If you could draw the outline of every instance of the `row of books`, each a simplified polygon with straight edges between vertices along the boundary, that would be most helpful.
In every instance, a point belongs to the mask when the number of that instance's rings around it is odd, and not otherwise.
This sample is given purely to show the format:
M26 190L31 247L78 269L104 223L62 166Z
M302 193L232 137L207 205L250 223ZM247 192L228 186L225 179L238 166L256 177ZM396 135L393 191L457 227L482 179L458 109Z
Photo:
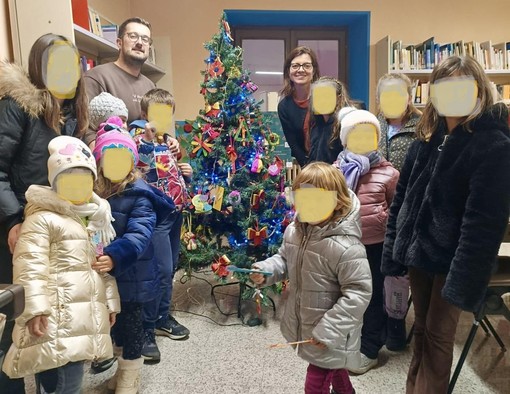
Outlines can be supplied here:
M427 82L418 80L414 80L412 88L412 101L415 105L419 106L423 106L427 104L429 100L430 82ZM493 95L494 101L499 101L510 102L510 84L500 84L496 85L495 83L491 81L491 90Z
M72 4L73 22L96 35L102 37L111 42L115 43L117 36L118 26L99 14L98 12L88 6L88 0L72 0Z
M96 61L92 59L90 59L85 56L80 56L80 60L82 71L85 72L89 70L94 67L95 67L96 63Z
M490 40L481 43L474 41L465 42L462 40L452 43L440 44L435 42L434 37L430 38L418 44L410 45L404 45L401 40L393 41L390 46L390 66L392 70L424 70L431 69L445 58L454 55L458 55L462 56L467 55L474 57L482 66L485 70L510 70L510 42L506 42L493 45Z

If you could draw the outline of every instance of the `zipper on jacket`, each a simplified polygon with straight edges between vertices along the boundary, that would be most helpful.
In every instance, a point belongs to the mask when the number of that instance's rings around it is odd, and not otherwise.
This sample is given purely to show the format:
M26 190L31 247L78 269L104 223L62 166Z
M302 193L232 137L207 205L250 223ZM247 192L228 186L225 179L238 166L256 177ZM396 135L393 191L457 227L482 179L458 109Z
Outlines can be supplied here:
M301 285L302 281L301 274L303 259L304 254L308 240L308 236L307 232L308 228L305 228L303 232L304 234L302 239L298 256L297 267L296 266L297 271L296 280L297 278L296 299L296 317L298 324L298 341L303 340L301 330L302 328L300 316L301 294Z
M445 135L443 140L441 144L437 147L438 151L440 151L441 152L444 147L445 144L449 136L450 135Z

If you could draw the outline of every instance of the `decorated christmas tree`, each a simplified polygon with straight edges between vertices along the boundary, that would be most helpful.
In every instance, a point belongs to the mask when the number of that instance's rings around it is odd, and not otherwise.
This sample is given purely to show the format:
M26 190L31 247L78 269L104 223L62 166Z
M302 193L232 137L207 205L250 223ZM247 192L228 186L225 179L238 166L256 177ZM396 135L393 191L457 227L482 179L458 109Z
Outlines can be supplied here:
M200 91L204 98L204 108L194 120L187 120L181 127L181 145L188 153L194 172L191 188L191 203L185 214L181 267L188 273L199 268L210 267L220 281L227 282L231 277L242 283L248 282L248 273L233 271L237 268L249 268L255 262L276 253L281 243L284 230L292 216L285 198L284 163L273 151L280 142L279 135L271 130L260 109L261 102L256 102L252 94L258 88L250 79L248 71L242 70L242 48L234 46L228 23L223 15L220 21L218 33L204 45L208 52ZM243 299L261 294L257 301L268 299L262 295L269 289L257 290L244 286ZM279 292L282 285L275 285L270 289Z

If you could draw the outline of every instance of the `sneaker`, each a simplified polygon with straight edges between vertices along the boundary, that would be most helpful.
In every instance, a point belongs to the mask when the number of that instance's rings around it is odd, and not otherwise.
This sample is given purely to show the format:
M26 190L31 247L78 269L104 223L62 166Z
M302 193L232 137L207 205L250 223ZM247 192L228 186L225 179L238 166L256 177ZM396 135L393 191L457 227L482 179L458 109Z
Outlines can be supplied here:
M158 320L155 331L156 335L165 336L175 340L181 340L187 338L191 332L186 327L178 323L175 318L170 315L169 315Z
M372 359L361 353L361 362L359 368L349 368L349 371L355 374L361 375L378 365L378 359Z
M407 342L406 335L406 328L404 319L397 319L388 317L387 322L387 329L386 348L391 351L401 351L405 350Z
M98 362L92 362L91 365L91 372L95 374L97 374L105 371L112 367L115 362L117 358L113 356L113 358L105 360Z
M143 346L142 351L142 356L146 362L159 362L161 358L160 352L155 340L155 334L154 330L150 329L145 329L145 337Z

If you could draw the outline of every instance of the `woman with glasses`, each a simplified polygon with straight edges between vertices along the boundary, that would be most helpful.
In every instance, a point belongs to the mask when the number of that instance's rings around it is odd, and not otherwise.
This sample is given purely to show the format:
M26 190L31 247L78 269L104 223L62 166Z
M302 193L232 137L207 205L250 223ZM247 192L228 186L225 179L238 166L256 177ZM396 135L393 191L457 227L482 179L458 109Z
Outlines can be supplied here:
M316 55L309 47L299 46L292 50L286 58L283 71L284 75L284 87L281 92L282 98L278 105L278 113L285 137L291 149L292 156L295 157L298 163L303 166L310 160L308 159L310 148L310 130L309 126L310 122L309 101L311 90L311 84L319 78L320 73Z
M156 86L153 82L140 72L149 55L149 49L152 44L150 23L141 18L133 17L123 22L119 28L117 42L119 49L119 55L116 61L94 67L85 74L85 81L88 96L90 100L103 92L107 92L123 100L128 109L128 123L141 118L140 100L144 94ZM89 145L95 141L97 130L90 129L86 134L84 140Z

